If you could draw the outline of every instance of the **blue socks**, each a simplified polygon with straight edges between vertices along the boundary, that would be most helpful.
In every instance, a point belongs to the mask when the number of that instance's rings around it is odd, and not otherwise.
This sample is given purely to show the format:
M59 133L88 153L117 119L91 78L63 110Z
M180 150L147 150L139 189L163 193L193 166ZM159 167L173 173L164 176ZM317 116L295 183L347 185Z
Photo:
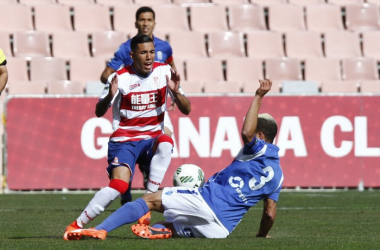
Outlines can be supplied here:
M95 229L100 230L105 230L109 232L123 225L137 221L139 218L146 214L149 210L149 209L145 201L141 198L140 198L132 202L129 202L124 205L118 209L108 217L100 224L95 227Z

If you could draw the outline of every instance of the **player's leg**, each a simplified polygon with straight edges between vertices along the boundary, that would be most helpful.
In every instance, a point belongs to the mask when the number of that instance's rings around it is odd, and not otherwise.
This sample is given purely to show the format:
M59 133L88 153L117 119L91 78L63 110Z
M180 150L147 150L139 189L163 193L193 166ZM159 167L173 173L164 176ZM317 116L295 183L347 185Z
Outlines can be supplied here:
M168 111L165 111L164 122L164 133L170 137L172 137L172 135L174 131L173 124L172 126L171 120L168 114Z

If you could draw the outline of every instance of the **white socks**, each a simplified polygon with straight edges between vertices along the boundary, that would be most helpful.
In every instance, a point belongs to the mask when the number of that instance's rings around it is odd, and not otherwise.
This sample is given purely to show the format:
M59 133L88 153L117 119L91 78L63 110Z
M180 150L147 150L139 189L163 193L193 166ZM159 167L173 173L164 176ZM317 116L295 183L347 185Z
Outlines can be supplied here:
M147 191L148 193L155 192L157 191L162 181L171 161L171 153L173 146L171 143L167 142L161 142L158 146L156 152L151 161L150 170L149 180L147 186Z
M82 227L94 219L109 206L112 202L114 200L121 194L116 190L107 186L107 187L103 188L97 192L93 198L89 203L85 209L78 218L77 221L78 226Z

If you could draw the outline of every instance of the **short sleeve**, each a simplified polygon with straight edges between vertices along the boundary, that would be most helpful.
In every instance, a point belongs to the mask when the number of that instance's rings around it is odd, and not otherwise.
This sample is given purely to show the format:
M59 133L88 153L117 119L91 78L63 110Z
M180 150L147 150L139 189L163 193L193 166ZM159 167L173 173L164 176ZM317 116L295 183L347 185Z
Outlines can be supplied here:
M132 60L129 55L130 49L128 49L129 43L127 44L123 44L115 51L114 55L111 59L107 64L109 67L116 71L124 67L125 66L130 65L132 62Z
M0 48L0 65L2 66L6 65L7 61L6 62L6 58L2 50Z

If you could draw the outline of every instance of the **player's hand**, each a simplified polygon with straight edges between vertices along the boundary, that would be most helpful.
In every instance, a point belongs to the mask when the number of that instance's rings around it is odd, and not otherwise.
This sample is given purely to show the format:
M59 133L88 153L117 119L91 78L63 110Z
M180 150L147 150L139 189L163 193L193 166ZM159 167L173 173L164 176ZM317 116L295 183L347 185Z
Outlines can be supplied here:
M169 77L166 75L167 84L169 88L172 92L173 93L177 92L179 90L180 82L181 79L179 74L175 71L172 69L171 68L172 75L171 73L171 78L169 81Z
M117 93L118 89L118 79L117 74L115 74L112 79L110 83L109 89L110 88L109 92L112 96L112 97Z
M265 79L263 80L259 80L260 86L257 90L256 93L256 95L258 95L262 97L270 90L272 85L272 81L269 79Z

